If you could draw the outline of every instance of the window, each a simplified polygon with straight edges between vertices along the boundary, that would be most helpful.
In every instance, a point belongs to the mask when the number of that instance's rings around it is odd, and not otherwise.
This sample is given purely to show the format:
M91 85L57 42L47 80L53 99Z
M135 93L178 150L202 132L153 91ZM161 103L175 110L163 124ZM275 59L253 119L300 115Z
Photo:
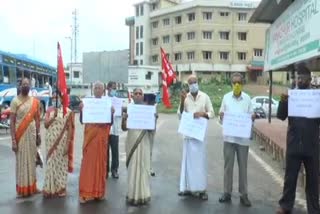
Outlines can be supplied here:
M136 16L139 16L139 6L136 6Z
M140 65L143 65L143 60L140 60Z
M254 56L261 57L263 56L263 50L261 49L254 49Z
M247 13L238 13L238 21L246 21L247 19Z
M181 42L182 35L180 34L176 34L175 36L175 40L177 43Z
M143 55L143 42L140 42L140 55Z
M154 38L152 39L152 43L155 47L155 45L158 45L158 38Z
M136 56L139 56L139 43L136 43Z
M152 28L158 28L158 24L159 22L158 21L154 21L153 23L152 21Z
M203 59L208 60L212 59L212 52L210 51L203 51Z
M203 12L203 20L212 20L212 12Z
M69 73L65 73L66 78L69 79L70 75Z
M167 36L163 36L163 43L165 44L170 43L170 37L168 34Z
M136 39L139 39L139 26L137 26L136 29Z
M195 21L195 13L190 13L186 15L188 16L188 21L190 22Z
M224 17L228 17L229 16L229 12L220 12L220 16Z
M152 58L152 62L156 63L157 61L158 63L158 55L153 55Z
M149 71L148 71L146 75L145 76L146 81L147 80L151 80L152 76L153 73Z
M75 78L79 78L80 76L80 72L78 71L73 71L73 77Z
M163 26L167 26L170 25L170 19L168 18L164 19L163 20Z
M226 31L222 32L220 32L220 39L223 40L229 40L229 35L230 33Z
M157 8L157 3L153 3L152 6L152 11L156 10Z
M203 38L206 39L212 39L212 32L210 31L204 31L203 34Z
M143 26L140 26L140 38L143 38Z
M238 60L244 61L245 59L246 61L246 52L238 52Z
M175 53L174 58L175 56L175 61L180 61L182 58L182 53Z
M229 52L222 51L221 53L220 51L220 60L228 60L229 58Z
M193 51L191 52L187 52L187 59L190 60L194 60L195 58L195 52Z
M188 40L192 40L195 39L195 32L188 32L187 34L187 38Z
M140 16L143 16L144 14L144 5L141 5L140 8Z
M170 60L170 54L168 52L166 55L167 60Z
M247 33L245 32L238 32L238 40L245 41L247 40Z
M182 17L181 16L177 16L176 18L175 16L175 23L177 24L181 24L182 22Z

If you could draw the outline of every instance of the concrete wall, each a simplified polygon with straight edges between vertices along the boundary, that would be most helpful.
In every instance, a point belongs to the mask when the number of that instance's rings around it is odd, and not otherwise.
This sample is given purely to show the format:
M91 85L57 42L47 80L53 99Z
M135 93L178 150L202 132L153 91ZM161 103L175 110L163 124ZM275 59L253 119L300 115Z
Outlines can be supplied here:
M94 82L98 80L105 83L109 81L115 81L121 83L127 83L128 79L128 62L129 50L121 50L119 51L113 51L95 52L83 53L83 83L90 83Z

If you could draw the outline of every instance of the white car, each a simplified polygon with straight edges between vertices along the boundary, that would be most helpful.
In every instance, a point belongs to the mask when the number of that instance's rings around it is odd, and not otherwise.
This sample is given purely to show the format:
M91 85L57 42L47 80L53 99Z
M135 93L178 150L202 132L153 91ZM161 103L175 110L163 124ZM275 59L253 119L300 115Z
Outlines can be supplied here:
M253 106L253 108L260 107L262 107L267 115L269 114L269 97L267 96L256 96L251 99L251 102ZM277 113L279 102L272 98L271 109L271 116L276 116L277 114Z

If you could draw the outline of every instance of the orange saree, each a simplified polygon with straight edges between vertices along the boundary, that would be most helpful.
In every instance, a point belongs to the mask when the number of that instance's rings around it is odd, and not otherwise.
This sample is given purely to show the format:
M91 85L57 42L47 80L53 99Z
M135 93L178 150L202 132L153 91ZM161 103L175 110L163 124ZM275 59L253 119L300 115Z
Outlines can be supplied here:
M105 195L106 183L106 174L107 156L108 140L110 128L110 124L86 124L84 134L83 155L80 172L79 191L80 201L84 202L95 199L103 199Z

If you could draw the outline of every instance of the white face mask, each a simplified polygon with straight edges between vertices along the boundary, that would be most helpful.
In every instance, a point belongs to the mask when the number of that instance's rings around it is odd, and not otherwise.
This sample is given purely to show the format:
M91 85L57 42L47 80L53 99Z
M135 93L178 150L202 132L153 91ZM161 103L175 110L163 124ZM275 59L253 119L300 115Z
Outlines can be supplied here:
M190 93L197 93L199 89L198 83L194 83L189 85L189 89Z

